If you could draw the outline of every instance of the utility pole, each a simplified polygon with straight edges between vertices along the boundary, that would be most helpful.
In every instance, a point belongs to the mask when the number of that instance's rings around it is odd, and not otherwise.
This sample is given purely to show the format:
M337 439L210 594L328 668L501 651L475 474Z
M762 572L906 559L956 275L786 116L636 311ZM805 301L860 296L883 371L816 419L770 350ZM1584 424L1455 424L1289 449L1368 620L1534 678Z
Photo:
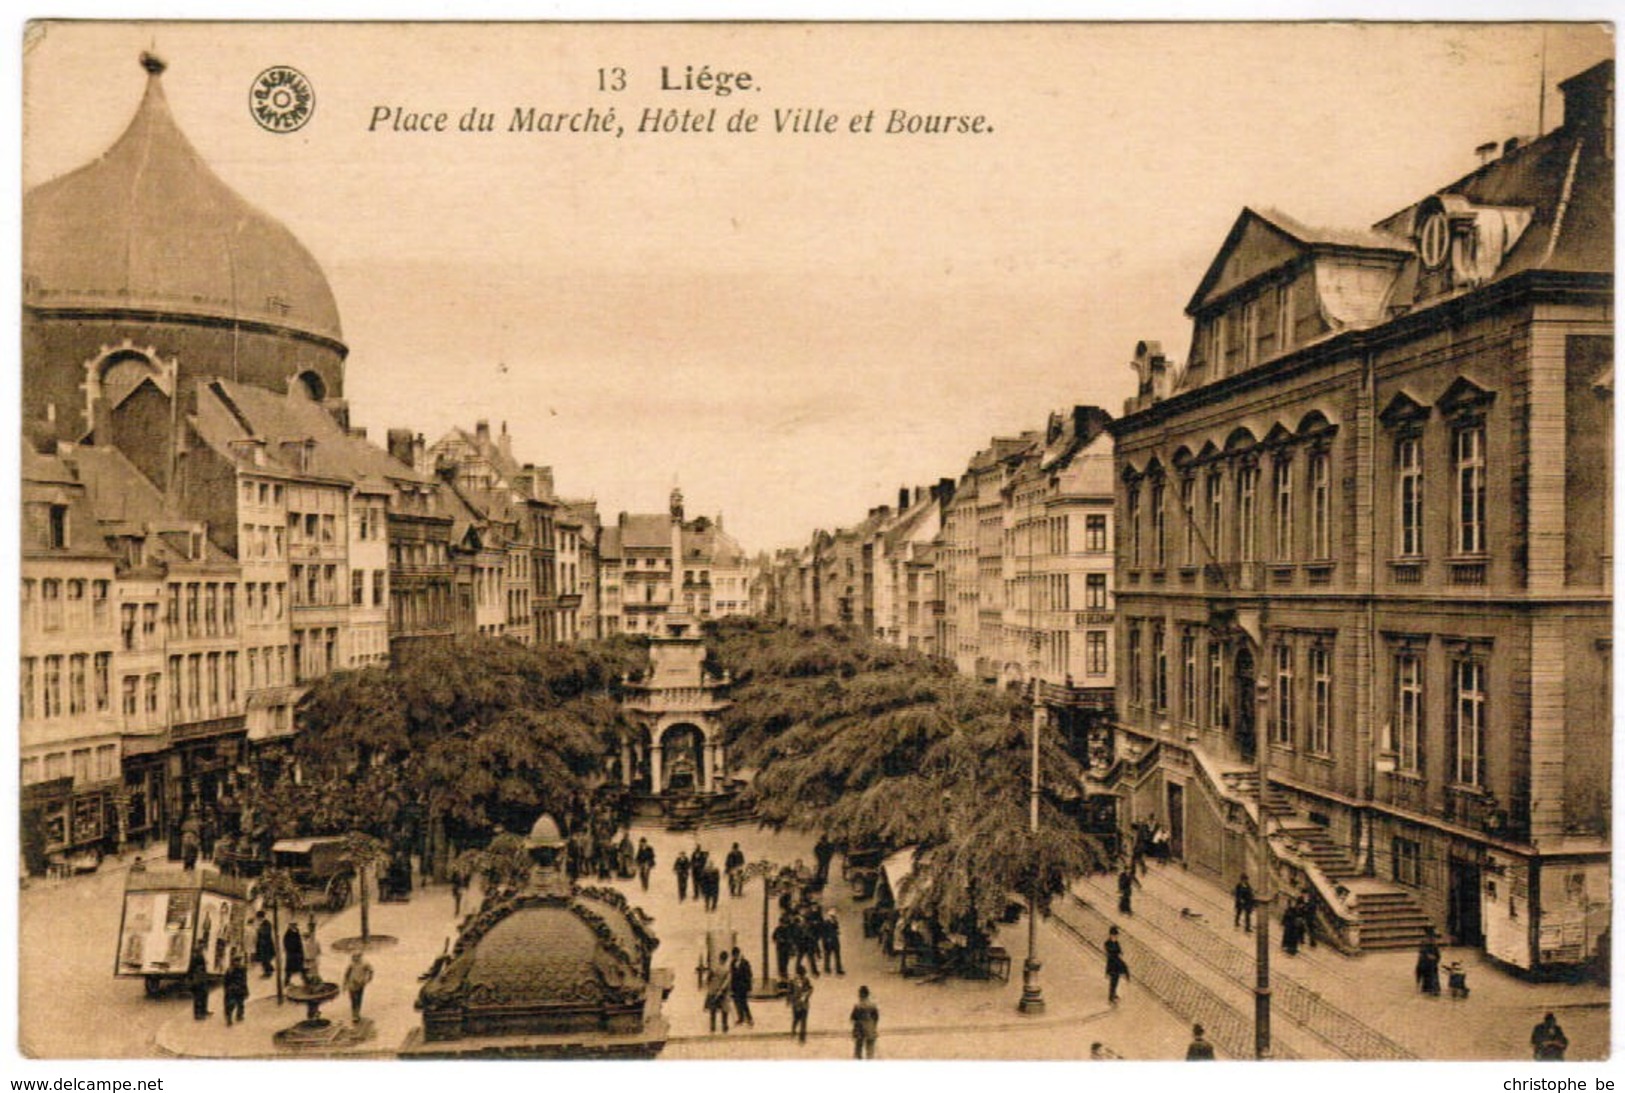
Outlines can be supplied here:
M1257 837L1257 900L1259 912L1256 925L1255 1040L1255 1059L1264 1060L1271 1058L1270 1010L1271 1006L1269 929L1274 893L1268 836L1268 816L1265 803L1267 794L1269 734L1268 709L1270 689L1265 676L1263 648L1260 643L1255 680L1255 723L1254 734L1257 758L1258 786Z
M1018 1006L1019 1012L1029 1015L1042 1014L1045 1010L1045 1003L1038 977L1041 967L1037 954L1038 887L1040 882L1038 855L1039 807L1039 736L1045 713L1036 677L1033 681L1033 693L1031 733L1030 824L1033 847L1033 866L1028 895L1028 952L1023 967L1023 991Z
M1040 733L1045 717L1042 692L1041 665L1038 657L1039 639L1036 627L1036 590L1034 574L1034 560L1036 529L1032 505L1029 499L1025 523L1027 562L1026 592L1028 621L1031 755L1029 801L1029 826L1032 848L1032 869L1029 881L1027 916L1028 920L1028 953L1023 965L1023 992L1017 1008L1021 1014L1036 1015L1045 1012L1045 1003L1038 977L1042 966L1037 954L1038 887L1041 882L1038 849L1040 783Z

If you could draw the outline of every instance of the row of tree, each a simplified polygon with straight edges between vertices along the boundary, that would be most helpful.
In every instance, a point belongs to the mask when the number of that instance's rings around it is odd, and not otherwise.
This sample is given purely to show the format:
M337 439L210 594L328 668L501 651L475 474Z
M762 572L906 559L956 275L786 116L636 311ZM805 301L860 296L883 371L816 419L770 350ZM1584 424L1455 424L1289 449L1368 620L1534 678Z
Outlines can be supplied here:
M748 794L763 823L819 831L850 849L919 847L917 907L950 928L995 921L1011 893L1033 891L1044 901L1081 872L1103 864L1100 846L1081 832L1069 809L1080 798L1081 768L1053 733L1041 734L1041 824L1035 837L1028 824L1031 712L1025 699L960 677L946 663L831 628L799 629L751 620L725 620L707 627L710 671L730 671L734 684L725 723L734 764L756 770ZM573 829L603 779L604 757L618 754L621 735L620 681L647 668L646 641L623 638L568 647L533 648L502 640L478 640L408 652L396 665L336 673L316 685L301 708L297 749L302 777L262 791L257 807L278 835L358 830L396 841L408 823L426 823L446 861L460 848L484 846L496 830L523 831L545 810Z

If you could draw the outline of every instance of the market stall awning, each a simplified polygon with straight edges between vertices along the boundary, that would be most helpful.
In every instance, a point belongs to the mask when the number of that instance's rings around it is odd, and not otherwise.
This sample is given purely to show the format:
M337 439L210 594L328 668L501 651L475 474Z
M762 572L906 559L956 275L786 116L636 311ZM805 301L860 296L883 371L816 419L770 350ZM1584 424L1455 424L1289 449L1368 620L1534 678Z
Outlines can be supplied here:
M916 847L911 846L896 852L885 858L881 864L881 871L885 882L891 894L894 904L900 908L909 905L914 900L910 891L914 870Z

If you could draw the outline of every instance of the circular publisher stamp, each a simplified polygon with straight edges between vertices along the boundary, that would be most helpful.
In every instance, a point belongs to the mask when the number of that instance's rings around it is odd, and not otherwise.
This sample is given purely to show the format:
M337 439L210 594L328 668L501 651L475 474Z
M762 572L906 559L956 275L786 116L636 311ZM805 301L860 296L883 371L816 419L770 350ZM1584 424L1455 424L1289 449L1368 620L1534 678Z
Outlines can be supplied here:
M313 114L315 103L315 93L308 79L299 71L289 66L277 65L266 69L257 76L251 85L249 101L250 111L254 119L262 128L275 133L289 133L302 128Z

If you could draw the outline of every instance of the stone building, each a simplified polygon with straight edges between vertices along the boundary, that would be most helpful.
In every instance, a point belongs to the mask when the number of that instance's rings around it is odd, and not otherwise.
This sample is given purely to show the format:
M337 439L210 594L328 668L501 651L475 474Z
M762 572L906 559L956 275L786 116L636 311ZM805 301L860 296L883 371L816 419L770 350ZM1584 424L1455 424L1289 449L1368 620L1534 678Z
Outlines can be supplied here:
M1138 819L1156 815L1190 869L1228 880L1247 866L1246 845L1267 816L1275 873L1314 892L1323 926L1352 949L1412 944L1425 924L1521 969L1581 965L1605 945L1610 898L1613 70L1608 62L1565 81L1563 126L1528 142L1510 140L1482 167L1361 230L1311 228L1275 211L1244 209L1186 307L1195 325L1188 363L1178 375L1149 342L1135 353L1141 389L1114 427L1118 473L1118 761L1107 779Z

